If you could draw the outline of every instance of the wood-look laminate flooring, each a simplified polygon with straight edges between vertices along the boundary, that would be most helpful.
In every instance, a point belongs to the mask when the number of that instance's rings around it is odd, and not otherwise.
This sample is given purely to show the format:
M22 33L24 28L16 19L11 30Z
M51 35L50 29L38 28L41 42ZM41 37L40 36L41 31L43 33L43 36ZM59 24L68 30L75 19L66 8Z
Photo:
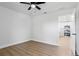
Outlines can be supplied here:
M60 48L59 50L60 47L53 45L46 44L34 41L30 40L32 41L30 41L20 44L12 46L6 48L0 49L0 56L61 56L61 53L62 52L64 52L62 50L60 51L59 52ZM62 54L63 55L68 55L66 54Z

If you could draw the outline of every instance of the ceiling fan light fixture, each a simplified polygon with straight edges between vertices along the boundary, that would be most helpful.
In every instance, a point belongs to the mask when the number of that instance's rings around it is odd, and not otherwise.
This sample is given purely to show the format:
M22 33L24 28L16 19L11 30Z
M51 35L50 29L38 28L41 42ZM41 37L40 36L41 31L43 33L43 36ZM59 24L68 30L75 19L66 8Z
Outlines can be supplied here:
M33 8L37 7L33 4L30 6Z
M30 5L28 8L28 10L31 10L33 8L38 8L36 9L40 10L42 9L37 5L44 4L45 4L45 2L21 2L19 3Z

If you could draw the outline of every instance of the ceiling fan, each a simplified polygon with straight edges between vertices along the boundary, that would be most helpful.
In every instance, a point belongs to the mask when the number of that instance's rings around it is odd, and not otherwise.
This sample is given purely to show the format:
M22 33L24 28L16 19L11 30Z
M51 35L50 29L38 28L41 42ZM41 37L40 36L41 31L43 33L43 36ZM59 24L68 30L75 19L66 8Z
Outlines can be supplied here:
M20 2L20 3L29 5L31 6L27 9L30 10L33 8L38 8L36 9L40 10L42 9L37 5L44 4L45 4L45 2Z

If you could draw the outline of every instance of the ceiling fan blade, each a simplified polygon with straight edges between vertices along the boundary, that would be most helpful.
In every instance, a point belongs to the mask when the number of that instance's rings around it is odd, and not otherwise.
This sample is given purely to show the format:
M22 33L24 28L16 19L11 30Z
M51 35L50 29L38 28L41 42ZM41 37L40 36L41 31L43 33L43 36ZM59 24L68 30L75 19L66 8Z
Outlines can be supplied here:
M29 4L31 3L25 2L21 2L20 3L25 4Z
M41 8L37 6L35 7L40 10Z
M31 5L28 9L29 11L31 9Z
M44 4L46 2L37 2L34 4Z
M31 2L31 4L35 4L37 2Z

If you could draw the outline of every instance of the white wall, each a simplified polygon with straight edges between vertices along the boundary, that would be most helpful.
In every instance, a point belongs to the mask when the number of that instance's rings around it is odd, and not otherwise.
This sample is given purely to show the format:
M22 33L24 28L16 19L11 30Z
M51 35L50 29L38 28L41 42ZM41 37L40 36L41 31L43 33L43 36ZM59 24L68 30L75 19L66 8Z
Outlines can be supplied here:
M0 48L1 48L14 44L19 43L24 41L24 42L29 40L30 36L30 31L31 33L30 29L31 31L30 27L31 29L30 20L31 22L30 18L31 17L25 14L19 13L16 12L3 7L0 7Z
M59 34L58 31L59 33L58 28L58 18L59 16L71 14L73 11L73 9L69 9L67 10L60 10L56 12L53 12L49 14L49 13L42 15L41 15L34 17L33 21L34 19L34 25L33 23L34 29L33 30L34 34L33 34L35 39L34 40L46 43L51 44L59 45L58 44L57 42L59 37L58 34Z
M76 50L79 56L79 4L76 10L76 35L77 33L76 38Z
M52 44L52 43L55 44L57 40L55 39L58 39L58 24L57 17L55 17L55 16L51 14L47 15L48 14L44 15L34 17L34 38L36 39L33 39L41 42L49 43Z
M30 38L35 38L32 40L34 40L50 44L53 44L58 45L57 42L59 37L58 34L59 34L58 31L58 17L64 15L72 13L72 9L68 10L60 10L62 11L58 10L60 11L53 13L55 12L45 14L43 15L36 16L32 18L26 14L18 13L14 11L10 10L6 8L0 7L0 48L13 44L21 42L25 41L23 42L30 40Z

